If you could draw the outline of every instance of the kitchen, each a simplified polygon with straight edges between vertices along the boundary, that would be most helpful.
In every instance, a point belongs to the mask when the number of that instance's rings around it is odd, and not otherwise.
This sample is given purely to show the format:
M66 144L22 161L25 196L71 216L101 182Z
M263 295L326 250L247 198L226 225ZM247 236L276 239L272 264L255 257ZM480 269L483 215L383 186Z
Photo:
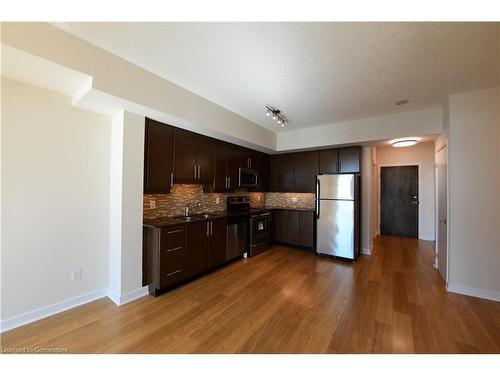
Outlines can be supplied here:
M145 131L144 184L143 275L143 286L148 286L150 294L155 296L238 259L255 256L276 244L299 248L341 260L356 260L360 253L361 219L359 196L360 192L362 147L355 146L271 155L185 130L146 118ZM323 200L322 188L336 192L346 187L349 191L347 196L326 196ZM330 207L329 201L340 205Z

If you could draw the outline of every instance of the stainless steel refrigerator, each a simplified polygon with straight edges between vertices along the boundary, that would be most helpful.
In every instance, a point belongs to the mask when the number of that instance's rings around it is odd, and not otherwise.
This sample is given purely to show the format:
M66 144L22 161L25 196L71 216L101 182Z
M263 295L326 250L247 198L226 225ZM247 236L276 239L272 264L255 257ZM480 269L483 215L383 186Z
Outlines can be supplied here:
M340 174L338 175L318 175L316 189L316 216L317 220L316 227L316 248L318 254L344 258L355 260L359 253L360 236L359 231L360 226L359 219L359 175L353 174Z

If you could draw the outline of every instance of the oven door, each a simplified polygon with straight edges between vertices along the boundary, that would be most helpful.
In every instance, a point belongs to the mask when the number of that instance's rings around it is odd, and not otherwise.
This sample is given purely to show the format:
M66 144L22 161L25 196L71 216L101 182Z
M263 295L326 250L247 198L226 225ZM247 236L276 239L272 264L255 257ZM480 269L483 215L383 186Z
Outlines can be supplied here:
M251 232L250 237L251 241L250 248L250 256L255 255L269 248L270 244L270 227L271 213L263 213L265 214L255 215L251 217Z
M239 168L238 179L238 186L241 187L257 187L259 182L258 176L258 172L256 170L247 168Z

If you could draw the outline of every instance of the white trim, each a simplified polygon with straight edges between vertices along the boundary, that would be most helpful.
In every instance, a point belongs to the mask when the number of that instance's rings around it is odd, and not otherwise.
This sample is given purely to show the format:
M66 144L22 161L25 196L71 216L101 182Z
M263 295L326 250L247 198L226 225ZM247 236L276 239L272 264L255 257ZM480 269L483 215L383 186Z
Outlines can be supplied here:
M435 241L435 237L431 235L425 234L419 234L419 240L431 241Z
M453 284L449 283L447 286L447 291L453 293L470 296L480 298L496 301L500 301L500 292L491 291L463 286L457 284Z
M378 209L378 231L380 234L381 216L381 208L380 204L381 196L381 168L384 167L414 166L418 166L418 199L419 203L418 208L418 239L427 240L428 236L421 233L421 229L420 220L423 220L421 199L422 197L422 188L423 184L422 180L423 176L422 174L423 166L423 162L417 162L411 163L395 163L381 164L377 164L378 193L377 201ZM434 238L430 240L434 242Z
M439 145L435 153L435 167L437 166L437 153L441 151L445 151L446 165L446 207L446 213L448 222L446 226L446 269L446 273L444 277L446 284L449 280L449 276L450 240L450 234L449 236L450 228L449 224L450 220L449 210L450 208L449 185L449 177L448 142L445 138L443 144ZM438 213L439 207L438 188L438 179L437 168L435 168L435 234L436 234L435 239L435 262L434 264L435 268L439 270L438 252L439 240L439 217Z
M148 288L147 286L135 290L120 296L114 294L110 292L106 295L118 306L120 306L145 296L148 295Z
M93 301L107 296L107 289L101 289L86 294L70 298L60 302L23 313L1 321L0 326L0 332L4 332L50 316L79 306Z
M374 245L373 240L372 241L371 245L369 249L363 248L362 250L362 254L369 255L371 255L373 250Z

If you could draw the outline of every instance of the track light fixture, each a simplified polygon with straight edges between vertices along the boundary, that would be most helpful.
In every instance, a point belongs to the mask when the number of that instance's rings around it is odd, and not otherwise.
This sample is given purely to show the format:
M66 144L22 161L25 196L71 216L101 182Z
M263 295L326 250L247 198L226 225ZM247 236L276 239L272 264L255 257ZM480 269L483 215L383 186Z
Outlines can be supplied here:
M272 116L272 119L276 121L281 127L285 127L288 122L288 121L284 115L282 114L280 110L269 105L266 105L266 116Z

